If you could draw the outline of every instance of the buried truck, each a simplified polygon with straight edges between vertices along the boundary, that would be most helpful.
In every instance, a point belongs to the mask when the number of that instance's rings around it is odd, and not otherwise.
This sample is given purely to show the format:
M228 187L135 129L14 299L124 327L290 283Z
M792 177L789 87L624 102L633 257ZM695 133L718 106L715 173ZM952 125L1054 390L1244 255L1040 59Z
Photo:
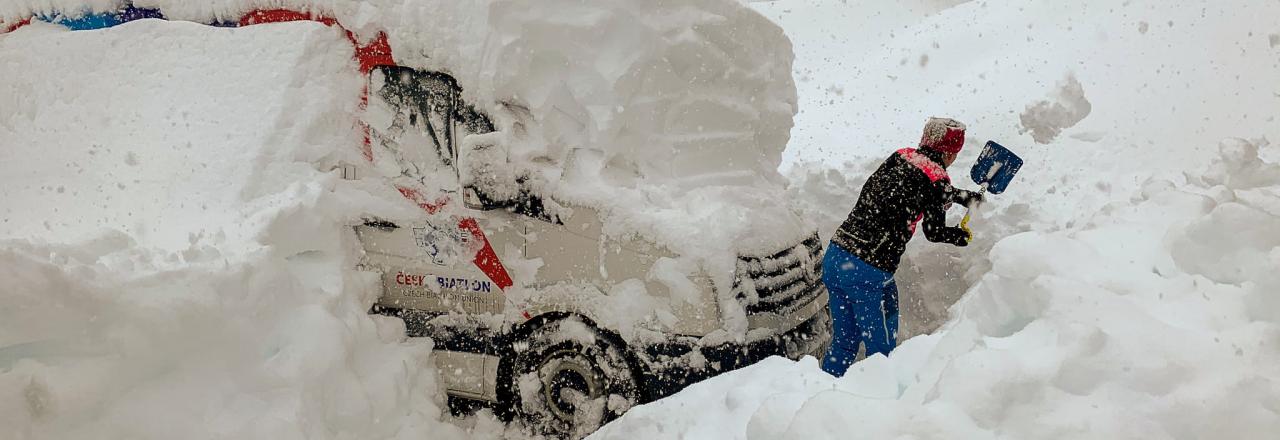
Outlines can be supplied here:
M356 228L365 253L360 269L378 273L383 290L373 311L403 318L410 336L430 336L436 343L433 357L450 397L493 403L499 415L519 417L546 433L577 436L589 432L632 406L664 397L694 382L776 355L797 358L806 355L820 356L828 341L826 292L821 282L822 245L815 231L768 231L805 238L757 253L729 256L735 263L723 286L706 273L666 276L689 268L666 268L683 260L665 245L637 235L606 234L606 222L597 208L554 199L494 176L509 175L496 164L507 159L493 153L485 137L497 135L487 117L460 101L458 85L445 74L381 65L369 75L369 106L367 114L375 166L397 180L400 191L423 208L423 216L407 223L372 220ZM505 262L536 263L521 276L513 276ZM736 336L727 330L736 313L745 325ZM788 208L758 213L763 216L796 216ZM720 222L749 221L741 218L723 218ZM781 224L804 224L786 218Z
M681 20L645 21L674 37L643 53L653 59L633 65L654 69L618 79L639 78L626 89L638 115L604 141L633 140L632 151L663 142L682 145L687 155L650 155L691 178L642 190L626 179L644 170L594 148L572 148L558 164L516 153L533 134L567 144L589 144L546 128L553 116L569 127L590 126L591 113L568 111L571 93L550 94L562 103L553 115L513 99L481 103L464 101L463 85L449 73L401 65L385 32L359 39L337 19L317 11L255 10L229 21L224 15L211 25L235 27L304 20L337 28L347 36L366 86L358 125L366 135L361 150L367 163L340 166L343 178L388 183L419 208L414 216L371 213L354 231L359 252L356 268L381 281L373 313L402 318L409 337L429 337L435 342L433 359L449 396L490 404L499 416L521 419L536 430L558 436L582 436L633 406L669 395L692 383L776 355L794 358L823 352L828 340L827 294L821 283L822 246L815 229L788 206L775 163L743 167L750 158L732 157L739 145L757 142L773 145L780 154L795 106L761 94L793 95L788 56L752 56L761 45L790 50L779 30L737 2L698 2L709 11L695 30ZM79 30L114 26L138 19L164 19L166 1L156 9L132 8L72 19L59 15L35 16L0 26L0 34L41 21ZM648 39L594 41L600 54L628 53L627 44L650 44ZM611 55L575 68L613 69ZM631 114L605 100L597 107L613 110L612 119ZM558 169L554 187L537 166ZM589 7L628 9L630 4L603 2ZM742 21L757 28L755 33L735 33ZM786 124L761 122L771 112ZM530 60L530 67L567 66ZM508 9L478 12L500 18ZM766 90L785 80L783 93ZM696 44L701 39L717 39L716 45ZM511 26L503 29L537 30L546 28ZM528 13L513 3L511 14ZM495 42L526 40L492 37Z

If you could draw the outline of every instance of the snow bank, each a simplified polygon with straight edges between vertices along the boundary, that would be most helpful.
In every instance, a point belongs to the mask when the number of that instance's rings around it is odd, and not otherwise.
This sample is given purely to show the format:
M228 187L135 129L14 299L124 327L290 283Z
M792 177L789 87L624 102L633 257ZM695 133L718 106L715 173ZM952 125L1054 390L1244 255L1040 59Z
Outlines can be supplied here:
M0 39L0 172L0 299L0 437L17 439L96 438L352 438L463 437L463 431L441 422L440 396L429 360L430 342L404 342L402 322L366 315L377 279L354 271L350 227L366 211L407 209L399 195L387 188L359 188L327 171L340 160L359 160L360 133L352 122L362 83L354 69L350 45L337 33L313 22L229 30L178 22L141 21L106 30L74 33L37 23Z
M235 32L179 22L164 25L149 21L132 24L127 31L110 30L69 35L54 28L24 30L0 40L5 49L3 96L3 174L4 226L0 231L4 238L49 237L66 243L89 237L103 228L118 228L146 246L174 251L188 248L192 234L225 235L229 243L253 242L273 216L304 194L316 178L301 173L339 159L361 141L351 118L362 86L348 58L352 49L321 26L290 25L281 29ZM306 37L299 42L287 41L295 33ZM195 52L211 60L189 60ZM217 38L213 43L198 44L203 38Z

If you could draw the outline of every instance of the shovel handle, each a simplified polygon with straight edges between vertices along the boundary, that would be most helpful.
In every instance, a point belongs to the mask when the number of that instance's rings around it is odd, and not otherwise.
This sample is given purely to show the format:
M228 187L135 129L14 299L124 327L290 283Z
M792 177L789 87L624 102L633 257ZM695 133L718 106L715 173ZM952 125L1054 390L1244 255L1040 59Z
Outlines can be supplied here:
M974 206L966 207L966 213L959 225L959 227L972 235L972 234L968 226L969 220L970 222L972 212L975 210L980 203L978 204L974 204ZM981 185L980 194L985 194L987 189L987 184Z

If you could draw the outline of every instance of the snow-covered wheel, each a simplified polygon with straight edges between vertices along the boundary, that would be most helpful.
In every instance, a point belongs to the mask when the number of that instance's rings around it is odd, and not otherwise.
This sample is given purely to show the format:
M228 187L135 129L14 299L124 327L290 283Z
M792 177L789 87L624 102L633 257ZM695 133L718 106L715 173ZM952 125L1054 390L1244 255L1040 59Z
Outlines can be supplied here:
M517 346L511 387L516 398L515 413L531 428L541 433L560 438L581 438L593 432L605 423L617 417L634 405L638 397L638 383L621 347L600 332L573 318L547 324Z

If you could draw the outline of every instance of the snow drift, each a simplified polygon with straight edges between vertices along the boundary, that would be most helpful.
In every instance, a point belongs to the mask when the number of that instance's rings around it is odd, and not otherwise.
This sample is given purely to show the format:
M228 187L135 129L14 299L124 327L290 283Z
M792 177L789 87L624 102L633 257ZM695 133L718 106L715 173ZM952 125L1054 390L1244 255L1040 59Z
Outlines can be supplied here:
M71 33L40 25L0 38L0 162L0 200L4 200L0 241L0 395L0 438L388 438L424 434L461 438L461 430L440 423L440 397L429 361L430 342L404 342L400 322L366 315L375 281L353 271L348 225L369 209L396 210L398 195L385 189L360 189L328 172L327 164L358 157L359 132L351 119L362 85L352 65L350 46L334 32L313 22L230 30L192 24L150 21L100 31Z

